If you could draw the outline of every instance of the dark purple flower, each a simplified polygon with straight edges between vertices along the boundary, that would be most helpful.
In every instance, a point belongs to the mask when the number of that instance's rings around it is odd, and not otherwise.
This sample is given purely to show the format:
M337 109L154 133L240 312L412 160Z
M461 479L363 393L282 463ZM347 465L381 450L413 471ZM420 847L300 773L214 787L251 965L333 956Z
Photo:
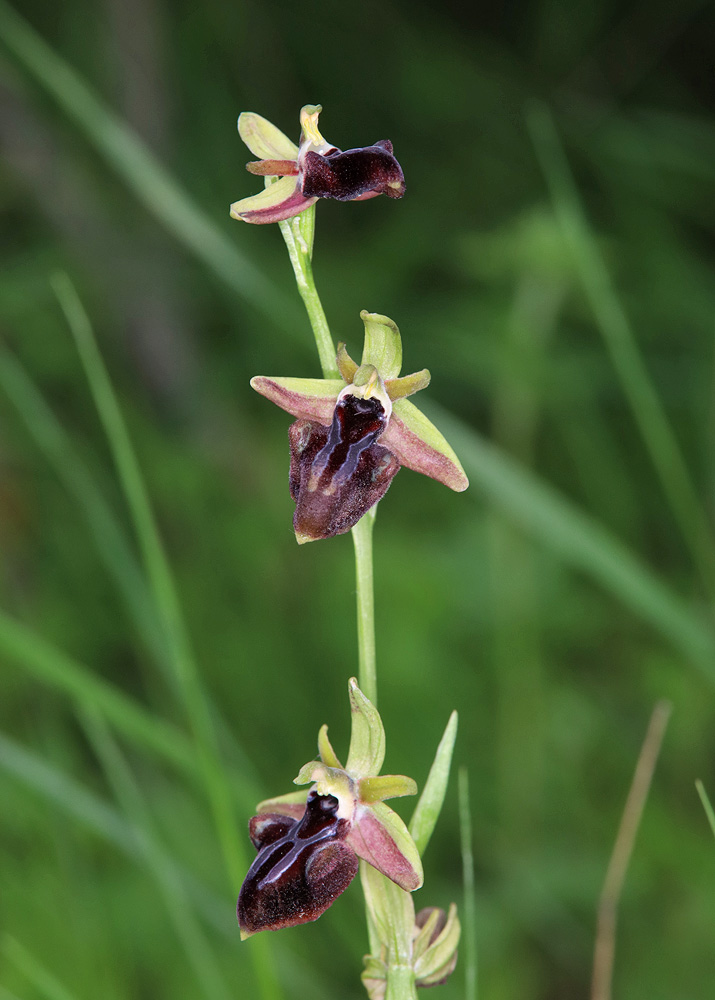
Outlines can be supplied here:
M358 869L358 857L363 859L408 893L423 885L422 865L415 843L401 818L383 802L388 798L416 794L416 784L402 775L379 775L385 752L384 730L378 712L352 678L349 685L352 720L352 733L347 763L343 768L328 739L326 725L321 728L318 740L319 758L303 766L294 783L313 785L307 794L303 791L268 800L258 805L258 814L249 821L249 833L258 853L242 886L236 908L242 939L262 930L274 930L316 920L350 884Z
M401 465L425 474L460 492L468 487L468 480L456 455L436 427L406 398L427 386L430 378L428 370L401 377L402 347L398 326L389 317L362 311L366 334L361 366L350 359L344 344L339 344L336 362L342 379L306 379L257 376L251 380L252 387L298 419L290 428L290 493L296 503L294 526L298 543L325 538L348 531L384 495Z
M290 218L300 213L321 198L343 201L365 200L383 194L391 198L401 198L405 191L404 177L389 140L382 140L372 145L343 151L327 142L318 130L318 119L321 107L308 105L301 110L301 139L299 148L266 119L253 113L242 113L238 123L239 133L248 147L260 159L247 165L249 172L262 176L281 179L270 182L262 192L234 203L229 211L232 217L251 223L270 223Z

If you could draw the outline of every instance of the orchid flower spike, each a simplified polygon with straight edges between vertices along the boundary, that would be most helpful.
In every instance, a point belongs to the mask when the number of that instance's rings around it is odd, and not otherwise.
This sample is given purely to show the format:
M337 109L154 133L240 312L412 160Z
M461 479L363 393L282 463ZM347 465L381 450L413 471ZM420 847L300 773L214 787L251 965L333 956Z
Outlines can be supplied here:
M303 766L294 783L312 785L308 792L292 793L259 803L257 814L250 820L249 834L258 852L241 889L236 908L242 939L263 930L274 930L316 920L350 884L358 869L359 857L409 893L422 886L423 872L419 852L403 820L383 802L388 798L417 794L416 782L402 775L379 775L385 755L385 733L379 714L352 677L349 683L352 729L348 758L343 768L328 738L326 725L321 728L318 739L319 758Z
M251 387L297 418L289 430L291 460L289 481L291 495L295 501L294 528L299 544L347 532L384 495L401 464L431 477L459 492L465 490L469 482L457 457L438 429L406 397L428 386L431 374L426 370L398 378L402 363L402 341L396 324L388 317L364 311L360 314L365 326L365 339L361 365L351 359L343 343L338 346L337 367L343 379L306 379L254 376Z
M321 105L307 105L300 112L301 131L300 146L296 145L270 122L255 113L243 112L238 119L239 134L252 153L261 159L247 164L248 172L266 177L266 189L257 195L243 199L231 205L231 217L251 223L261 224L282 221L298 214L321 198L349 201L366 200L383 193L392 198L401 198L405 191L404 177L389 140L382 140L370 146L342 151L325 140L317 127Z

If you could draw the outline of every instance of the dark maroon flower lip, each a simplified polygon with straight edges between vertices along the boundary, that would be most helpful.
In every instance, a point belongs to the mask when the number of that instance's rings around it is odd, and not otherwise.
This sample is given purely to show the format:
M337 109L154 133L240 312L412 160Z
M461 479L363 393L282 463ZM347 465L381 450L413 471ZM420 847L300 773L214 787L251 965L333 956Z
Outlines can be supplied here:
M250 836L259 851L244 881L237 903L237 914L242 939L263 930L276 930L316 920L350 884L358 870L358 856L345 842L350 823L337 817L338 801L333 795L320 795L314 791L309 793L304 812L300 820L273 813L254 817L249 824Z
M327 198L342 201L363 200L367 196L385 194L391 198L401 198L405 192L405 184L403 172L392 152L393 148L389 140L383 140L373 145L344 151L336 150L324 155L310 151L305 155L301 189L305 197Z
M289 482L291 495L295 502L294 529L298 538L304 540L324 539L349 531L365 513L384 496L400 466L394 455L376 442L387 426L387 419L383 405L377 397L364 398L348 393L336 402L330 429L315 421L297 420L289 429L291 460Z

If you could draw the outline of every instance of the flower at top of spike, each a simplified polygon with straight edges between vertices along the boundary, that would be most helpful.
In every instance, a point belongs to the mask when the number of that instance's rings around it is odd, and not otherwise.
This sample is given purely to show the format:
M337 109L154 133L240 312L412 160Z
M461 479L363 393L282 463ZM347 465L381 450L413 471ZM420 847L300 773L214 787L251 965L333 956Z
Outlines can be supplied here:
M266 177L266 189L257 195L243 199L231 205L230 216L251 223L270 223L287 219L300 213L322 197L342 201L366 200L383 193L392 198L401 198L405 191L404 177L389 140L382 140L370 146L342 151L325 140L317 127L321 106L306 105L300 112L301 131L300 146L296 145L271 123L255 113L243 112L238 119L239 134L250 150L261 159L247 164L248 172Z
M401 338L396 324L386 316L362 311L366 337L360 366L350 358L344 344L339 345L336 361L342 379L306 379L254 376L251 387L297 418L288 431L291 451L290 490L296 505L294 528L299 543L330 537L348 531L384 495L401 464L431 477L460 492L469 484L459 460L440 432L406 397L429 385L430 373L426 370L398 378L402 362Z
M295 780L296 784L314 783L308 792L292 793L259 803L258 814L250 820L249 833L258 853L244 881L236 906L242 939L262 930L274 930L317 919L349 885L357 871L360 857L409 893L422 886L423 874L419 852L402 819L383 802L388 798L417 794L416 782L402 775L379 775L385 755L385 733L379 714L352 677L349 683L352 723L350 749L344 768L329 741L325 724L318 736L319 758L303 766Z

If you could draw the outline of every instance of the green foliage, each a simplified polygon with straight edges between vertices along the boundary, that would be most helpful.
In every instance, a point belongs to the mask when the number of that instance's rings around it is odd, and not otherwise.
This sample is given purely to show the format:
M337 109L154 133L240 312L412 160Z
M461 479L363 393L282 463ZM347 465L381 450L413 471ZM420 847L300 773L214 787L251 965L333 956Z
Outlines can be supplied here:
M238 943L234 885L251 853L244 829L255 802L290 783L324 721L344 719L344 684L356 666L352 546L347 538L296 547L287 486L286 417L250 392L249 377L264 371L318 377L312 336L299 302L279 232L229 221L228 204L255 190L233 122L242 109L264 114L290 133L302 103L320 99L331 138L345 148L390 137L408 181L402 202L319 203L313 268L333 334L356 356L363 308L392 315L404 333L405 370L430 366L430 411L463 462L472 486L460 496L403 469L380 507L375 526L377 648L388 773L410 773L423 788L446 717L461 713L454 763L470 767L461 827L473 849L475 913L463 904L456 783L452 780L425 858L426 884L414 904L461 907L460 965L440 996L473 997L476 932L482 998L587 996L598 896L648 715L661 696L675 706L620 905L614 994L636 1000L692 1000L710 995L715 852L693 781L715 788L712 494L715 481L712 335L715 125L703 115L709 24L698 7L675 30L668 10L649 10L648 31L601 2L569 12L531 3L515 23L493 10L458 13L394 0L357 15L347 6L260 4L106 6L26 4L21 17L0 0L4 84L0 384L0 866L4 909L0 995L35 1000L51 997L360 997L359 956L367 950L358 891L349 890L319 923Z

